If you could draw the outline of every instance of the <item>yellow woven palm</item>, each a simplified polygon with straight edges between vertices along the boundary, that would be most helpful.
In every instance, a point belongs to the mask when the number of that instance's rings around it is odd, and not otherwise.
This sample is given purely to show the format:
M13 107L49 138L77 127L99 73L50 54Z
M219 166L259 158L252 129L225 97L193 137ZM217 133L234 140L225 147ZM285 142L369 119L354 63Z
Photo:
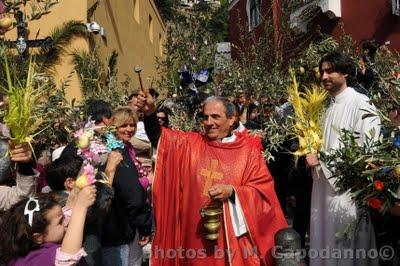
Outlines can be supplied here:
M294 133L299 141L299 148L293 155L300 156L310 153L316 153L321 149L322 145L321 115L324 107L324 103L327 97L327 92L324 90L316 86L312 86L311 89L305 87L304 92L299 92L299 86L295 74L291 71L293 83L289 90L290 101L294 109L294 120L295 118Z

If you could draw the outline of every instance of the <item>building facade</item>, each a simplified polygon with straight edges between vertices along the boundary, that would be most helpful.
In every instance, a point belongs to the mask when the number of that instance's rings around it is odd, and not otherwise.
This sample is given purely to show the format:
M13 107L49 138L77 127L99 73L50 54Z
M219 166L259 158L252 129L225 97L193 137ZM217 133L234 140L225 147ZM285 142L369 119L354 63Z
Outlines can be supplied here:
M231 0L229 7L229 38L232 45L234 47L231 52L233 60L237 57L238 49L246 49L248 44L242 42L241 40L243 36L249 33L254 33L256 37L260 37L265 34L263 26L263 17L272 17L272 11L271 9L273 0Z
M54 28L60 26L67 21L74 20L90 24L95 22L101 31L92 31L91 36L92 42L83 38L78 38L72 41L68 48L71 51L89 51L96 47L97 54L104 63L114 49L119 53L117 66L119 80L123 82L125 73L131 78L135 88L139 87L138 78L134 71L135 66L141 66L144 86L149 87L152 79L157 77L155 62L155 57L163 58L163 43L165 31L165 27L153 0L83 0L59 0L59 3L52 8L50 13L37 20L27 22L27 39L44 38L50 34ZM73 70L72 57L67 55L56 68L55 81L59 84L67 78ZM66 91L66 96L69 100L82 98L78 76L72 74L70 85ZM17 35L14 29L5 34L5 40L15 40ZM23 12L29 14L29 9L21 8ZM93 12L88 12L89 8Z
M135 66L139 66L143 69L141 73L144 86L151 87L153 78L157 77L156 63L155 58L163 58L163 45L165 36L165 27L155 4L153 0L106 0L100 2L89 21L94 21L104 28L105 36L99 34L92 36L96 39L96 43L100 43L98 50L98 54L104 62L109 54L115 49L119 55L117 68L120 81L124 79L123 75L128 74L132 79L134 87L139 88L138 78L134 70ZM98 2L92 0L88 5Z
M345 32L350 35L358 43L366 39L374 39L380 44L388 43L390 48L394 50L400 51L400 0L376 0L372 1L358 0L301 0L290 16L292 27L297 27L300 31L306 32L310 30L310 25L319 26L323 32L338 37L342 34L342 25ZM240 46L239 41L240 34L246 31L250 32L254 31L257 36L265 34L263 30L263 18L270 17L275 29L279 26L281 0L232 0L229 7L230 37L233 44ZM271 36L271 38L276 38L276 36Z
M192 8L193 6L193 5L201 3L206 3L215 7L220 6L220 1L218 0L180 0L180 6L184 8Z

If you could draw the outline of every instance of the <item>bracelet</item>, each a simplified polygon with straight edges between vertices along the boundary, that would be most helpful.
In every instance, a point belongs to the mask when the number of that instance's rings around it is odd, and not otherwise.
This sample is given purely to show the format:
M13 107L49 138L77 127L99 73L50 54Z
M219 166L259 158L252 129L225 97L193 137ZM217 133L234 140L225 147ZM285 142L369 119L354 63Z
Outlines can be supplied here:
M110 187L112 187L112 184L110 182L110 178L104 173L106 172L100 171L99 172L100 176L104 179L98 180L97 181L99 182L109 186Z

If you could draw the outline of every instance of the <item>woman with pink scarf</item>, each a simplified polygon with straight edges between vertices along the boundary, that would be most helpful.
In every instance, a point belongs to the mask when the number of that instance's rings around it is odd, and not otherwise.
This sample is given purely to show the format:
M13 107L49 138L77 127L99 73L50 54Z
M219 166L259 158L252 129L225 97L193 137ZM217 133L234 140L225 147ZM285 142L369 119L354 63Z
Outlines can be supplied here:
M114 110L111 120L111 125L115 126L116 130L115 134L117 139L123 142L125 148L118 150L122 153L123 160L117 167L115 172L113 186L115 194L108 214L104 222L102 242L102 255L103 265L127 265L134 260L141 261L141 252L135 252L128 246L134 241L138 243L138 249L149 242L151 233L151 208L147 200L147 189L149 185L146 171L136 157L133 147L130 140L136 131L137 116L130 107L121 107Z

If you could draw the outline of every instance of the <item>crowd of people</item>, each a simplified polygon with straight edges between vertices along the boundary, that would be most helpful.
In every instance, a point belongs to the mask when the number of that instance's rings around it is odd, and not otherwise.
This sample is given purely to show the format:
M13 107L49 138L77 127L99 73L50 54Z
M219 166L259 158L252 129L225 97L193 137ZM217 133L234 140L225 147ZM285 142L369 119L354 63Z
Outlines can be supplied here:
M126 105L112 110L109 104L97 98L87 103L85 118L93 121L96 127L93 138L101 138L105 127L113 127L116 140L123 145L109 152L97 170L95 183L79 186L77 181L84 171L85 158L79 153L80 145L76 139L53 150L51 156L42 152L36 161L28 143L14 145L5 124L1 123L0 146L1 173L0 182L0 265L143 265L145 247L151 246L151 265L272 265L274 261L275 234L288 226L286 219L288 205L294 210L293 228L300 233L303 248L309 235L310 250L377 249L377 240L372 222L365 216L351 239L339 239L337 233L350 223L359 219L357 209L349 194L337 191L329 170L316 154L310 154L300 159L296 167L288 150L293 150L293 141L289 140L284 144L285 150L276 153L276 160L268 165L262 155L264 140L257 135L250 134L250 130L262 128L262 118L269 115L258 102L241 90L235 100L210 95L201 106L202 132L183 132L170 128L169 116L171 111L165 108L157 109L153 97L149 92L141 90L129 96ZM322 85L331 96L332 100L325 114L323 130L323 151L331 151L340 147L340 129L356 130L360 135L359 145L363 145L372 128L379 133L380 119L364 118L365 111L376 109L369 102L369 97L349 86L348 79L355 73L354 62L346 55L332 52L321 59L319 67ZM328 258L318 257L310 259L310 265L378 265L378 258ZM200 210L210 206L221 210L217 240L206 240L207 231ZM275 108L278 114L285 116L291 111L287 102ZM399 113L391 112L392 123L399 123ZM1 108L7 108L7 95L1 95ZM390 214L394 217L400 214L396 203Z

